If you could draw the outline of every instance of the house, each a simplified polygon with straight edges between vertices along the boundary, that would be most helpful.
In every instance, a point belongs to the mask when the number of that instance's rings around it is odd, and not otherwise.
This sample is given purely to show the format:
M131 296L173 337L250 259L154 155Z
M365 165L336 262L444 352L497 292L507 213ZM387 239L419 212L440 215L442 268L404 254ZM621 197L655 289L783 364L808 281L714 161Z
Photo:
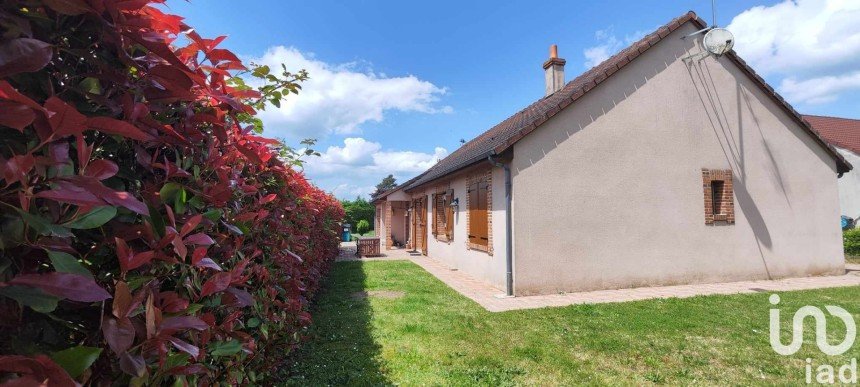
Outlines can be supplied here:
M829 143L849 162L853 165L860 164L860 119L853 119L808 115L802 116L821 137ZM860 218L860 174L850 173L841 178L838 185L841 214L855 219Z
M837 178L852 168L845 158L819 137L802 118L733 51L721 56L703 55L702 34L687 36L708 26L691 11L679 17L571 81L564 83L565 62L552 47L550 57L543 65L547 95L468 142L417 177L372 199L377 207L377 228L388 249L399 243L514 295L525 295L663 285L781 278L845 273L840 229Z

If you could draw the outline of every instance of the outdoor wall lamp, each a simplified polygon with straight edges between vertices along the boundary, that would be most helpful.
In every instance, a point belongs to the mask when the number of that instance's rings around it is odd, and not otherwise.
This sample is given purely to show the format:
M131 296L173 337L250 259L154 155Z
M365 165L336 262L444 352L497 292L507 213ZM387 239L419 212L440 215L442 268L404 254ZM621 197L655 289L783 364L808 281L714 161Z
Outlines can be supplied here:
M454 209L458 209L459 205L459 198L454 198L451 203L450 206L456 208Z

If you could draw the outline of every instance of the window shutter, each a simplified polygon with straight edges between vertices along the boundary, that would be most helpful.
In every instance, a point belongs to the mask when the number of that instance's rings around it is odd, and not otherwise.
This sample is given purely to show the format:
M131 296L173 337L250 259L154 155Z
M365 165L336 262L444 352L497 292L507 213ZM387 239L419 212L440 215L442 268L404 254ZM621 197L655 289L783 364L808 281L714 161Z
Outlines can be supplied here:
M437 228L437 208L438 206L437 197L436 193L431 195L432 201L431 200L432 210L432 233L434 236L438 235Z
M453 200L453 190L449 190L449 196L448 204L446 207L446 237L449 241L453 241L453 233L454 213L454 209L450 204Z

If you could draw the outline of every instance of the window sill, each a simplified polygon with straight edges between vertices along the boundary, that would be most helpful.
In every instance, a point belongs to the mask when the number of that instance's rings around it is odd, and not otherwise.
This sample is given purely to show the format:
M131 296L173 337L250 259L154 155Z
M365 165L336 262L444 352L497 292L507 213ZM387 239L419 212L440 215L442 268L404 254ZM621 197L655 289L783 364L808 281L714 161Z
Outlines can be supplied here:
M451 243L449 242L453 241L453 238L449 240L447 237L448 236L440 235L436 235L435 238L436 241L442 242L446 242Z
M466 247L470 250L476 250L486 252L490 256L494 255L492 250L489 246L485 245L477 244L469 242Z

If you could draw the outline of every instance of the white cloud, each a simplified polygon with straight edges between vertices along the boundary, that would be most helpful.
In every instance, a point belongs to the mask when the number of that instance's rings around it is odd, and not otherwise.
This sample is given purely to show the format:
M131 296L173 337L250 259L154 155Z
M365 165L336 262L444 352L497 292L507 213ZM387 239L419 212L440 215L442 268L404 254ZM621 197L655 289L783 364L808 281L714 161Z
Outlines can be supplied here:
M305 169L312 176L322 176L347 173L351 171L359 173L388 173L408 175L414 175L427 169L446 156L448 152L444 148L436 147L433 154L413 151L383 150L381 144L358 137L344 138L344 146L330 146L318 157L306 158Z
M373 192L375 192L375 186L362 186L354 185L346 183L343 183L336 186L331 192L334 195L339 198L347 199L351 199L357 197L370 197Z
M736 37L735 50L760 74L783 77L779 89L791 102L815 104L835 101L842 92L860 89L858 79L857 66L860 60L860 4L857 0L788 0L769 7L759 6L748 9L735 17L727 27Z
M594 67L624 48L645 36L649 31L640 30L628 35L621 39L615 36L614 29L612 26L595 32L595 38L599 44L587 48L582 52L586 60L584 64L586 68Z
M406 112L437 113L450 113L453 109L449 106L439 106L439 98L446 93L446 89L413 76L389 77L384 74L376 74L365 64L361 70L358 63L330 64L314 58L313 54L303 53L292 47L277 46L270 48L260 57L247 60L254 63L269 65L273 70L280 69L283 62L290 70L308 69L310 79L303 83L299 96L291 95L279 109L271 105L259 115L266 126L267 135L276 137L287 136L295 138L321 138L330 133L347 134L360 133L360 125L368 121L379 122L383 120L385 112L391 110Z
M847 91L860 89L860 71L838 76L828 76L820 77L799 81L794 78L788 78L782 81L780 88L785 95L787 99L800 103L817 104L821 104L831 102L837 99L839 93Z

